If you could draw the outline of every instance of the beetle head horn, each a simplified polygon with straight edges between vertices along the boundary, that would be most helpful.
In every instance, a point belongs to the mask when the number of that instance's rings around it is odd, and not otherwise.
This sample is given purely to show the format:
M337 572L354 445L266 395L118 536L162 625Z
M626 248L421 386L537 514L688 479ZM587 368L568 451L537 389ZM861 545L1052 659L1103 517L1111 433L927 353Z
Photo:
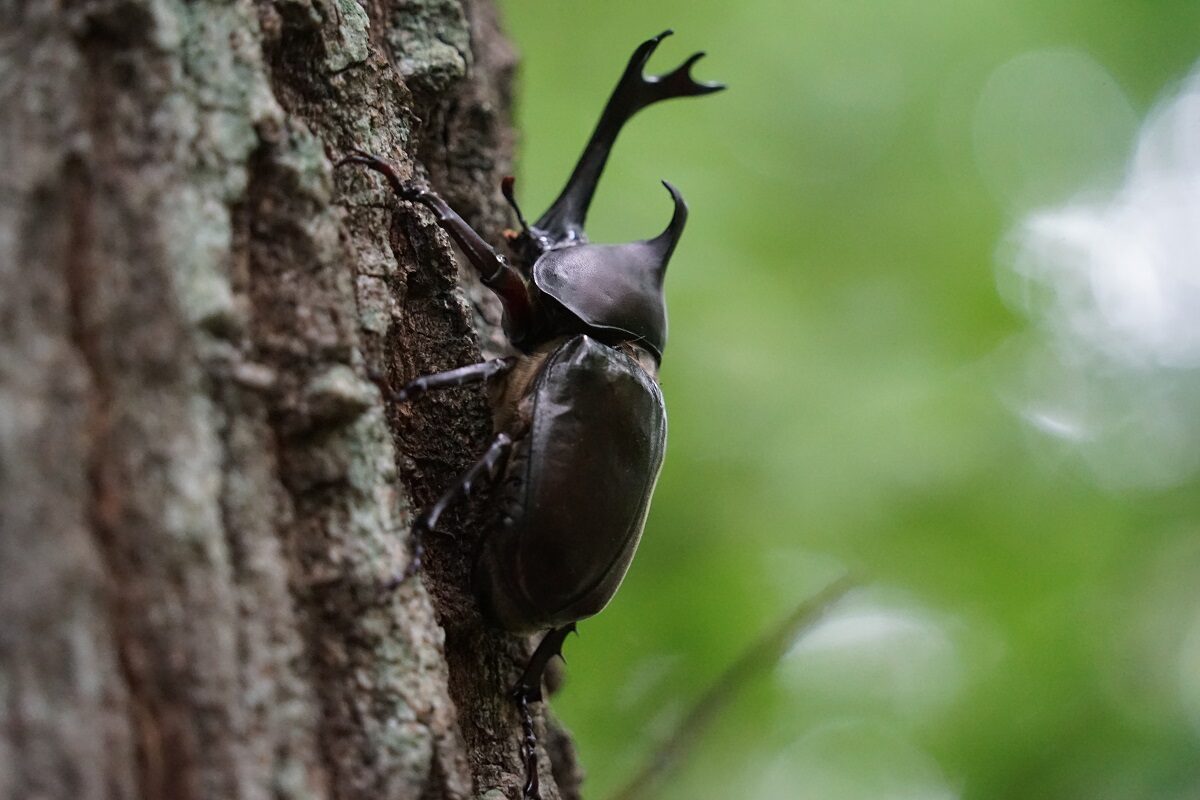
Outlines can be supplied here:
M534 223L533 228L554 243L587 241L582 229L598 182L616 138L625 123L641 109L664 100L705 95L720 91L725 88L721 83L697 81L691 74L692 67L704 56L703 52L695 53L673 70L664 74L647 76L643 71L652 53L672 31L668 29L640 44L632 55L567 183L550 208Z

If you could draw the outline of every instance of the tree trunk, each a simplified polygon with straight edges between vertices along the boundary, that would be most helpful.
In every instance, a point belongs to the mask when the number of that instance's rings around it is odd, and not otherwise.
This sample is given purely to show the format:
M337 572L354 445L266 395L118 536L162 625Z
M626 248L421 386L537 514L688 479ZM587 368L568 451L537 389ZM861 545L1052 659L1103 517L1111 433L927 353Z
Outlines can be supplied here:
M499 347L498 308L470 278L459 279L447 240L426 215L397 205L374 175L331 166L352 145L383 154L426 175L460 212L495 241L506 220L497 187L510 162L509 104L514 59L485 0L48 0L0 1L0 365L0 798L372 798L519 798L518 719L506 693L528 653L528 642L487 628L468 589L469 555L482 527L473 513L453 514L429 545L425 572L390 595L379 589L407 560L407 521L479 453L490 427L484 395L463 389L387 411L367 373L377 369L396 387L417 374L473 362ZM578 796L578 776L566 734L543 721L542 790L547 799Z

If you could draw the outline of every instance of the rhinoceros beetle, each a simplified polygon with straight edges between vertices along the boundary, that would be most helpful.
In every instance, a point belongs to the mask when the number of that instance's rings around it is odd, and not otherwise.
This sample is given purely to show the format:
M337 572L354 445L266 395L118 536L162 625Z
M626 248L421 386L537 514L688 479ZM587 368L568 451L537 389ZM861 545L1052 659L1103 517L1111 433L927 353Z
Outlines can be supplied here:
M431 390L490 380L494 399L494 438L480 459L413 523L413 554L404 577L419 569L424 534L434 529L443 513L482 482L500 486L498 524L484 537L474 569L474 588L485 615L501 628L515 632L547 631L512 693L521 713L524 734L521 749L527 772L525 798L539 796L531 702L541 700L542 673L578 620L597 614L615 594L636 550L665 450L666 414L656 375L668 334L662 279L685 224L688 210L678 190L664 181L675 207L667 228L654 238L617 245L589 244L584 232L585 218L614 141L625 122L641 109L665 99L709 94L725 87L693 80L689 69L704 53L695 53L676 69L661 76L644 76L644 66L669 29L636 48L566 185L552 205L532 226L526 222L514 197L511 177L501 187L522 228L508 235L513 263L498 253L434 192L420 183L403 180L394 164L358 149L340 162L358 164L383 174L398 198L427 207L503 305L505 334L519 354L417 378L391 397L401 403Z

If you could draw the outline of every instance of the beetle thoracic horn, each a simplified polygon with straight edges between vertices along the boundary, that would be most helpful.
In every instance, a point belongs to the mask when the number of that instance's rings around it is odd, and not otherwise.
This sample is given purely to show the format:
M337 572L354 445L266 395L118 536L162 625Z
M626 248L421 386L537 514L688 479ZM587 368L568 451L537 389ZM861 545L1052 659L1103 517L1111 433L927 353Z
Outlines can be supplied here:
M659 264L658 268L659 280L661 281L671 256L685 227L688 215L688 207L682 196L676 187L664 179L663 184L670 193L674 203L674 210L670 221L662 233L652 239L646 240L646 244L652 246L656 251Z

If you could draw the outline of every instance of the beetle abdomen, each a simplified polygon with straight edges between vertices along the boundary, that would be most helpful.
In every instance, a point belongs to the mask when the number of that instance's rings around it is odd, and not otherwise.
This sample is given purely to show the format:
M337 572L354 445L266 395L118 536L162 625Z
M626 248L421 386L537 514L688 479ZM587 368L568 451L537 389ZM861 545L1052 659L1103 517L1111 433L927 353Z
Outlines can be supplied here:
M485 541L476 569L476 583L485 610L506 629L525 630L557 626L598 613L615 593L636 550L665 449L666 419L661 393L656 383L634 359L587 336L569 338L547 358L530 389L533 399L531 427L509 464L508 517Z

